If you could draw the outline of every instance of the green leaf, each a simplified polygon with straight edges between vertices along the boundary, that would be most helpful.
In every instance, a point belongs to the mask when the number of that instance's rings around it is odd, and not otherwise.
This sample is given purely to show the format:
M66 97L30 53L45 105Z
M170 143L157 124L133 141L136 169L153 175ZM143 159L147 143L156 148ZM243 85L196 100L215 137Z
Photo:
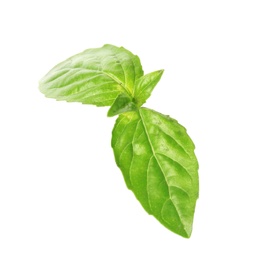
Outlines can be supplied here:
M54 98L58 100L81 102L85 104L93 104L99 106L110 106L121 93L124 93L131 97L134 93L135 81L141 77L143 73L139 58L126 49L107 44L100 48L95 48L89 49L70 58L54 67L40 82L40 91L45 94L46 97Z
M139 110L125 113L120 115L117 120L112 133L112 145L114 152L116 162L123 174L127 187L132 190L137 198L148 213L153 215L166 227L172 231L184 237L190 237L192 230L193 219L196 202L198 195L198 163L194 153L194 144L187 134L186 129L175 120L152 110L141 108Z
M150 96L152 92L152 91L157 84L161 78L162 74L163 74L164 70L160 70L145 75L140 78L136 81L135 92L135 99L139 107L146 102L146 101Z
M41 79L39 89L48 97L71 102L78 102L100 106L110 106L108 116L120 115L117 120L112 133L112 145L116 161L123 174L127 187L132 190L146 211L154 216L165 226L172 231L185 237L190 237L191 233L196 202L198 195L198 163L194 153L194 145L183 127L175 120L152 110L141 107L150 96L154 88L163 74L163 70L156 71L143 76L143 72L139 58L126 49L107 44L100 48L89 49L70 58L54 67L50 72Z
M123 113L128 111L132 111L137 109L137 107L133 101L132 101L130 97L123 93L121 93L116 99L110 108L107 115L110 117Z

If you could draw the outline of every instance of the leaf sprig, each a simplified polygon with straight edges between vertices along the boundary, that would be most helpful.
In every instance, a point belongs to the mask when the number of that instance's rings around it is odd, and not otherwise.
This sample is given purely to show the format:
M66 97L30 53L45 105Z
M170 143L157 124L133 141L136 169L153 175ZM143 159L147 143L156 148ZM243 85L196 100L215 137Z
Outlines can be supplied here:
M109 106L108 117L119 115L112 132L112 140L111 144L114 152L116 163L121 170L128 189L132 190L136 197L147 212L152 215L170 230L186 238L191 236L195 207L199 189L198 174L198 163L194 153L194 144L186 132L186 129L175 120L158 112L142 107L151 94L163 73L163 69L144 75L139 58L124 48L107 44L100 48L92 48L76 55L57 65L42 78L39 86L40 90L46 97L73 102L78 102L100 106Z

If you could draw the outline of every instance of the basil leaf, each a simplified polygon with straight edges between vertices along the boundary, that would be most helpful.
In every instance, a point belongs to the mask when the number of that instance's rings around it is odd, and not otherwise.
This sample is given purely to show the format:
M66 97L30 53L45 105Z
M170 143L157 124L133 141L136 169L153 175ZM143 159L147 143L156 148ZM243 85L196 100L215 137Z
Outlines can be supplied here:
M137 107L135 104L126 94L122 93L116 98L116 99L110 108L107 115L110 117L123 113L128 111L132 111L137 109Z
M196 202L198 195L198 163L194 153L194 144L187 134L185 129L175 120L152 110L141 107L150 96L154 88L163 74L163 70L156 71L143 76L143 72L139 58L126 49L107 44L100 48L89 49L70 58L54 67L40 82L40 90L47 97L63 100L78 102L100 106L110 106L108 116L120 115L117 120L112 133L112 145L116 161L123 174L127 187L132 190L137 198L148 213L153 215L165 226L172 231L185 237L190 237L191 233Z
M117 120L112 133L112 146L114 153L116 162L123 174L127 187L132 190L137 198L148 213L153 215L166 227L172 231L184 237L190 237L192 230L193 219L196 202L198 195L198 163L194 153L194 144L186 132L185 128L179 124L176 120L149 109L141 108L139 110L125 113L120 115Z
M165 70L160 70L145 75L140 78L136 81L135 92L135 99L138 105L139 106L140 106L146 102L146 101L150 96L152 91L156 85L159 81L164 71Z
M74 101L86 104L93 104L99 106L110 106L118 96L119 94L124 93L132 98L134 91L135 81L143 75L143 71L138 57L122 47L119 48L115 46L107 44L100 48L89 49L70 58L54 67L40 82L40 91L45 94L46 97L54 98L58 100Z

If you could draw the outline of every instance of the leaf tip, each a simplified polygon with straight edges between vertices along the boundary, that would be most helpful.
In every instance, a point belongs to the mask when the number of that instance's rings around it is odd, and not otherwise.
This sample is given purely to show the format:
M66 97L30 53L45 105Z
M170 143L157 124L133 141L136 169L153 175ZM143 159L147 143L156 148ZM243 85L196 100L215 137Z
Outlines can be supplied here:
M107 113L107 117L112 117L116 115L115 112L114 114L110 108Z

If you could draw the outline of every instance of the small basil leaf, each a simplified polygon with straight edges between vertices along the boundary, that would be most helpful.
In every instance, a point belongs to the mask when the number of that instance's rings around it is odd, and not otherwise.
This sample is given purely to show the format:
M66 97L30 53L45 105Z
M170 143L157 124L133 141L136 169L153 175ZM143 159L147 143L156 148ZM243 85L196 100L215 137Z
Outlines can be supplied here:
M54 67L50 72L41 79L39 88L41 92L45 94L46 97L54 98L58 100L81 102L85 104L93 104L99 106L110 106L118 96L121 93L125 93L130 97L134 92L135 81L143 75L143 71L140 62L139 58L126 49L107 44L100 48L89 49L70 58Z
M186 129L175 120L169 117L145 108L141 108L137 111L134 111L121 114L117 120L112 133L112 145L116 161L123 174L127 187L132 190L137 198L148 213L153 215L166 227L172 231L186 238L190 237L192 230L193 219L196 202L198 195L198 163L194 153L194 144L186 132Z
M135 92L135 98L139 107L146 102L146 101L150 96L152 92L152 91L161 78L164 71L165 70L160 70L145 75L140 78L136 81Z
M137 109L137 107L134 102L132 102L130 97L123 93L121 93L116 99L110 108L108 112L107 116L110 117L123 113L128 111L132 111Z

